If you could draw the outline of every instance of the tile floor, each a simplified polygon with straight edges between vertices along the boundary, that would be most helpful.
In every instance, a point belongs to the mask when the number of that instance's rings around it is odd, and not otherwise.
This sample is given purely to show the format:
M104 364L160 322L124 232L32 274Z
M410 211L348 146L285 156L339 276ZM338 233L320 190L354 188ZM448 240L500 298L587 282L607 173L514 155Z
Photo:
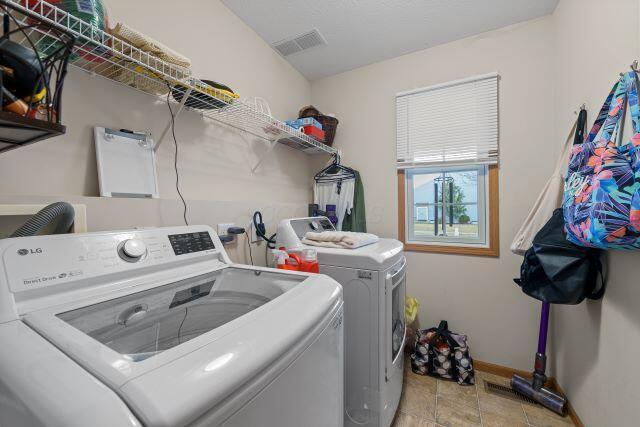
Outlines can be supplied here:
M403 393L393 427L435 427L439 426L450 427L484 426L491 427L566 427L574 425L569 417L562 418L539 406L521 403L494 395L486 393L483 381L488 380L495 383L509 385L509 379L476 370L476 386L460 386L453 382L437 380L435 378L417 375L411 372L409 363L406 363L405 379Z

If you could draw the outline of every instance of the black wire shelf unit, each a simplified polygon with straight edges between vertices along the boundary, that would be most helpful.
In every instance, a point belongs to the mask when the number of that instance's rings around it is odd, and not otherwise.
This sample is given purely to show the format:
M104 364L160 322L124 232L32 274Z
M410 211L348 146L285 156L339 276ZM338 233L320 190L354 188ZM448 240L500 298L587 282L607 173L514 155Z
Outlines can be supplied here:
M0 14L2 18L2 35L0 39L0 103L3 107L0 113L0 153L62 134L66 132L65 126L61 124L62 112L62 93L68 65L72 55L76 38L72 33L49 22L36 13L12 1L0 0Z

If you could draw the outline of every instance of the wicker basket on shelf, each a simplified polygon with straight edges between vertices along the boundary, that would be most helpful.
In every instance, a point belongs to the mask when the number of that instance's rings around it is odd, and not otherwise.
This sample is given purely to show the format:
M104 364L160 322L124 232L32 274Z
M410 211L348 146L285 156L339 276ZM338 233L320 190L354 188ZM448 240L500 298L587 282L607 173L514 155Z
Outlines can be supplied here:
M115 57L109 67L105 67L104 69L98 68L95 72L109 78L120 82L142 91L157 95L167 95L173 82L167 81L161 76L158 75L146 67L121 57ZM180 80L188 78L189 74L180 75Z
M111 73L106 76L143 91L154 94L161 95L167 94L175 82L187 79L191 74L190 68L191 62L188 58L165 46L148 36L122 23L118 23L111 31L112 35L117 39L129 44L137 49L122 46L122 51L135 61L119 56L113 59L114 70L106 69L97 71L101 74ZM167 81L142 64L150 64L153 69L153 61L150 57L167 62L173 65L173 75L171 81Z
M302 108L299 112L299 118L311 117L318 121L322 125L325 136L323 143L329 146L332 146L334 139L339 120L335 117L322 114L318 109L313 106L307 106Z

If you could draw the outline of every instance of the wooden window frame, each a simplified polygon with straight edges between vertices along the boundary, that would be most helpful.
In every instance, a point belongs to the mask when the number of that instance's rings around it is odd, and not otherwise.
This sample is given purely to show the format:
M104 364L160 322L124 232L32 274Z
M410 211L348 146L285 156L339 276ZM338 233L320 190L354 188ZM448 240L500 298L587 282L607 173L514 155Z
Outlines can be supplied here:
M470 245L460 245L452 244L448 245L407 243L406 236L406 177L405 170L401 169L397 171L398 187L398 233L399 239L404 245L405 251L464 255L492 257L499 257L499 169L497 165L490 165L488 168L488 220L489 230L488 234L489 240L489 247L474 247Z

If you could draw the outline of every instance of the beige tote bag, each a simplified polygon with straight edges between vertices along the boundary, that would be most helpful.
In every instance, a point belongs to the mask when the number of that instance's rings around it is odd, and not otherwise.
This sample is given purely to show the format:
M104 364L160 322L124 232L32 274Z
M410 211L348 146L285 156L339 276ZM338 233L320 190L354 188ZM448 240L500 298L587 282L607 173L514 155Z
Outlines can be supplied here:
M578 123L578 119L576 119L563 148L560 156L557 161L554 171L540 194L523 224L516 234L510 248L512 252L519 255L523 255L532 245L533 238L552 216L554 210L560 207L562 203L564 188L564 181L563 172L566 172L569 156L574 140L574 136Z

